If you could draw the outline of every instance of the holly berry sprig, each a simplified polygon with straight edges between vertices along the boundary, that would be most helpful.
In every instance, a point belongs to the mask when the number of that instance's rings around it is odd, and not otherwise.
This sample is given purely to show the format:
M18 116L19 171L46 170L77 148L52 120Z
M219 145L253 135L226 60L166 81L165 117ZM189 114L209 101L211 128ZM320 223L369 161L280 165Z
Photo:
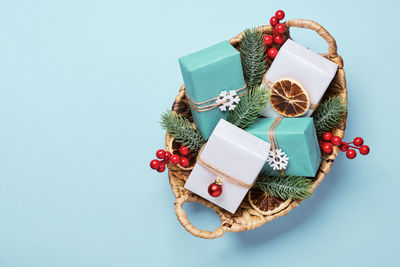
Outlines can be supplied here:
M167 162L170 162L175 165L179 164L183 167L188 167L189 165L189 160L191 157L190 151L188 147L186 146L181 146L179 149L180 156L179 154L171 154L171 152L160 149L156 151L156 157L159 159L153 159L150 163L150 168L156 170L161 173L165 171Z
M265 35L263 40L264 42L267 47L266 51L269 59L274 59L278 53L278 49L274 47L272 47L273 44L280 45L284 43L285 39L283 34L285 33L286 29L286 27L284 23L280 23L280 20L284 19L285 15L285 14L283 10L277 10L274 17L273 15L270 20L270 24L273 28L273 34L271 35Z
M321 146L323 152L327 154L331 154L333 151L333 146L338 146L341 152L346 152L346 157L350 159L354 159L356 157L357 153L355 149L359 150L360 154L365 155L369 154L370 150L369 146L365 145L364 146L364 142L363 138L359 137L354 138L352 142L346 142L342 141L341 137L337 136L332 136L334 135L330 132L325 132L321 140L320 141L320 148Z

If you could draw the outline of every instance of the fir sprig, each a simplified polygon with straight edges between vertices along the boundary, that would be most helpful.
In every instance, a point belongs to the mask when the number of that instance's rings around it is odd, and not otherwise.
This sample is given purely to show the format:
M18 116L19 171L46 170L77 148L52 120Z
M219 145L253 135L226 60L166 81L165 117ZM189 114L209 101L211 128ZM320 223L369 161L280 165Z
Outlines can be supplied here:
M255 88L261 84L263 76L267 68L267 64L265 52L266 48L265 44L263 41L263 33L254 29L245 29L242 40L240 46L241 59L244 76L246 84L250 91L251 91Z
M175 140L183 145L189 146L188 147L192 153L192 154L196 154L201 148L206 141L206 140L198 130L194 128L189 120L185 118L174 112L168 111L164 113L163 112L160 123L163 129L166 129L171 136L175 138Z
M259 86L252 91L248 91L248 93L242 97L235 109L228 114L227 121L243 129L245 129L253 124L259 116L261 112L268 104L269 95L268 92L264 86Z
M281 174L276 175L272 176L267 172L262 172L257 178L255 186L271 196L278 197L285 200L291 198L295 200L301 200L311 195L311 190L312 182L308 178L297 176L285 176Z
M346 113L346 106L343 100L340 96L336 96L328 99L323 102L315 112L313 116L314 116L314 123L318 136L320 136L338 126L343 119L343 118Z

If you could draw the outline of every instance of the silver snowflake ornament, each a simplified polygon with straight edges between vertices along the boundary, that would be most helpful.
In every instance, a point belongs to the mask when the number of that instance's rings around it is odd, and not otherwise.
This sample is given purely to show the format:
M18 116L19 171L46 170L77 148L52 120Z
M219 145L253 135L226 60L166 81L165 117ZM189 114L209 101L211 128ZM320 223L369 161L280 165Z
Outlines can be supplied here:
M230 90L229 92L227 91L221 91L220 95L217 98L215 102L219 105L219 109L222 111L226 111L227 109L230 111L234 110L237 104L239 103L240 99L240 98L235 90Z
M285 153L280 149L276 149L275 152L272 150L270 150L268 155L267 162L269 165L269 166L273 168L273 170L281 170L286 169L289 161L289 159Z

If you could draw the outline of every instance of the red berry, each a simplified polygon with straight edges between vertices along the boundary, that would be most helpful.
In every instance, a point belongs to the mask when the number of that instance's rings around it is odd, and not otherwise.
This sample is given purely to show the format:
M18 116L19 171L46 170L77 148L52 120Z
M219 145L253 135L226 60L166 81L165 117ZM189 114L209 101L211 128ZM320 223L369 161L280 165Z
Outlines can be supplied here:
M180 159L180 165L183 167L188 167L189 165L189 160L187 159L188 158L182 157Z
M160 162L160 165L158 169L157 168L158 173L159 171L160 173L165 171L166 167L164 163L162 162Z
M339 148L342 152L346 152L349 148L348 144L343 142L339 147Z
M324 132L323 139L326 141L331 141L333 137L333 134L330 132L326 132L325 134Z
M213 197L217 197L221 195L222 191L222 185L220 184L215 183L211 183L208 188L208 193Z
M357 154L355 150L353 149L349 149L346 153L346 157L350 159L354 159L355 158Z
M171 152L167 151L165 151L165 157L166 159L170 159L172 155Z
M358 149L360 150L360 154L365 155L367 155L370 151L370 150L369 146L365 145L363 145Z
M322 148L323 152L327 154L331 154L333 152L333 148L331 143L324 143L322 146Z
M362 146L364 142L364 140L360 137L356 137L355 139L354 137L353 144L356 146Z
M272 16L270 20L270 23L272 27L276 26L279 22L279 20L276 16Z
M180 156L178 155L174 155L172 156L171 156L170 160L172 164L176 165L179 164L180 160Z
M279 10L277 11L276 11L275 15L277 19L281 20L284 19L285 15L284 11L283 10Z
M161 163L159 160L155 159L151 161L150 164L151 169L152 169L156 170L160 167Z
M157 150L156 155L156 157L160 159L164 159L166 154L164 150L160 149L161 150Z
M285 32L286 28L284 24L280 23L275 26L275 31L278 33L283 34Z
M186 146L181 146L179 150L180 154L183 155L188 155L189 153L190 152L188 147Z
M342 144L342 140L341 137L337 136L334 136L331 141L333 145L338 146L340 146Z
M275 48L270 48L268 51L268 57L272 59L274 59L278 53L278 50Z
M278 34L276 35L275 35L274 39L273 39L276 44L280 45L284 43L284 38L282 34Z
M271 45L273 41L273 37L270 35L265 35L263 39L264 43L268 46L269 46Z

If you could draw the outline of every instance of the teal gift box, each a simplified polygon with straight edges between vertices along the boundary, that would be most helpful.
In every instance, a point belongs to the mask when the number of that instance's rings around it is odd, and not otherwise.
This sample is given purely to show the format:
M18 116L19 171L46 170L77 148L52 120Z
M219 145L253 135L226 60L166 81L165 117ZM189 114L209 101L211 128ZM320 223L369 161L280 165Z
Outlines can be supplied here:
M291 175L313 177L315 176L319 168L322 158L314 124L312 118L284 118L277 127L275 131L276 140L280 149L285 152L289 159L289 162L285 171L285 175ZM275 118L260 118L250 127L245 130L267 142L269 142L268 131ZM272 171L272 168L267 163L263 169Z
M189 55L179 58L179 61L187 95L191 101L199 103L211 100L219 96L222 91L237 90L244 87L245 84L242 69L240 54L228 41L224 41L215 45ZM204 137L208 139L220 119L226 119L228 111L221 111L217 106L210 110L201 112L197 111L190 106L194 122ZM206 104L215 104L214 100Z

